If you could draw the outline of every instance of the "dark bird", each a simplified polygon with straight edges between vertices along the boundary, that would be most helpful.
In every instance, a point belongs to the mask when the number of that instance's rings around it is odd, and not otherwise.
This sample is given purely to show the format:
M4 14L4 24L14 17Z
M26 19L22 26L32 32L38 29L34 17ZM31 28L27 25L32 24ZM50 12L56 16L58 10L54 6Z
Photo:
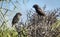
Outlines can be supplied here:
M1 1L3 0L0 0Z
M19 13L15 13L17 14L13 17L12 24L12 28L13 26L14 25L19 22L20 18L20 16L23 14Z
M38 12L38 15L43 16L45 16L45 13L43 13L42 9L36 4L32 6L34 7L32 8L35 8L37 14Z

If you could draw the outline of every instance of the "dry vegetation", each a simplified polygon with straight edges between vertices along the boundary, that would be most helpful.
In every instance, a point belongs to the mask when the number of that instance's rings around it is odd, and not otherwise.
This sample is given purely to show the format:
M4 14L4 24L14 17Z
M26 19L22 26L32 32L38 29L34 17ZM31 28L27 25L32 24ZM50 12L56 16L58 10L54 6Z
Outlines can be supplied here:
M31 16L27 27L28 31L28 35L30 35L27 37L60 37L59 34L60 36L60 31L58 31L59 29L60 28L54 29L58 24L60 26L57 22L58 21L57 18L58 17L60 16L60 9L54 9L53 11L49 11L47 15L46 13L47 16L43 17L45 16L39 16L39 15L35 13ZM57 24L56 25L56 23L57 23ZM54 26L54 24L55 24L55 25ZM53 27L52 28L52 26L53 26Z
M8 11L11 11L12 12L11 10L5 8L2 8L2 4L0 9L0 37L60 37L60 8L49 11L45 11L46 16L40 16L40 15L38 15L35 11L32 10L27 11L27 19L26 22L24 23L22 21L19 23L18 27L15 28L11 27L11 28L7 27L8 24L7 24L7 22L10 21L5 18L8 12ZM11 0L10 1L11 3L14 5L14 9L17 8L14 4L13 2L11 2ZM24 25L22 27L20 25ZM0 3L2 0L0 0ZM3 13L3 11L6 11ZM18 3L20 3L18 2ZM4 0L3 0L4 1ZM3 3L3 2L2 2ZM9 3L9 2L8 2ZM13 11L14 12L14 11ZM59 20L58 19L59 19Z

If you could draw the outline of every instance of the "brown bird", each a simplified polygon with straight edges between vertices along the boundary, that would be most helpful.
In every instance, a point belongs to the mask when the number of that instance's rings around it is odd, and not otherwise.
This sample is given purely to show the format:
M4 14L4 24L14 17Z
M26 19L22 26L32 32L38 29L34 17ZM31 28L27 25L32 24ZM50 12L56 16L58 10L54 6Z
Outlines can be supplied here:
M20 16L23 14L19 13L15 13L17 14L13 17L12 24L12 28L13 26L14 25L19 22L20 18Z
M43 16L45 16L45 13L43 13L42 9L36 4L32 6L34 7L32 8L36 8L35 9L38 14L38 15Z
M3 0L0 0L1 1Z

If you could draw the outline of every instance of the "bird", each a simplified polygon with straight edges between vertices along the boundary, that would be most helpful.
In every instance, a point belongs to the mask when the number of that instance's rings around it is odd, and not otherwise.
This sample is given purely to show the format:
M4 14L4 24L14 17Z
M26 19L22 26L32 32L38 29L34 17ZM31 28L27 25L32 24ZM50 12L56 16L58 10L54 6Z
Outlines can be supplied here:
M42 9L36 4L34 4L33 7L35 9L37 14L41 16L46 16Z
M3 0L0 0L1 1Z
M15 13L17 14L13 17L12 22L12 27L17 23L19 22L20 18L20 17L22 14L18 12L19 13Z

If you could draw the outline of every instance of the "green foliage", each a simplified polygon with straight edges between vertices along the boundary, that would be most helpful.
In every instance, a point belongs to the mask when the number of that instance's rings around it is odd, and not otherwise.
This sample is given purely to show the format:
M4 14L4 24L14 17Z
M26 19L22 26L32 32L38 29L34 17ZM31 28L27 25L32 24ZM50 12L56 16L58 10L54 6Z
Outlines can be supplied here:
M57 21L57 22L52 25L52 30L53 30L60 27L60 20Z
M58 21L51 26L52 27L51 31L55 31L57 33L56 37L60 37L60 20L56 20Z
M11 28L3 27L5 28L1 27L0 30L0 37L18 37L18 34L15 28ZM22 27L21 30L21 37L27 37L27 32L26 34L27 30Z
M26 30L23 26L21 29L21 37L27 37L27 28Z
M17 33L16 30L14 30L7 28L3 28L5 29L0 29L0 37L17 37Z

